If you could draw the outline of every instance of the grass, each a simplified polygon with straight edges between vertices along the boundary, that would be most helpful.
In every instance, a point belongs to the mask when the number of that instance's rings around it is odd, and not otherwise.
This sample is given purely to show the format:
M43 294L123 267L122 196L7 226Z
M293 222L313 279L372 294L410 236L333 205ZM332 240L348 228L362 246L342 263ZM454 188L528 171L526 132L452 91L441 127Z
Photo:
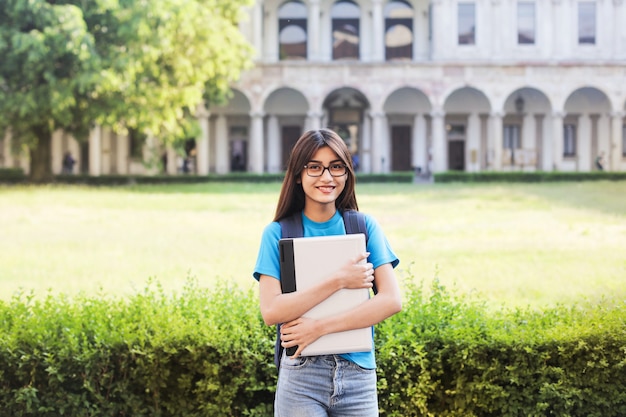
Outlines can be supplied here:
M357 189L361 210L376 216L401 260L397 273L399 279L411 277L428 285L436 275L443 284L463 293L478 293L494 306L537 306L626 296L626 182L507 184L362 184ZM122 295L142 290L150 277L158 280L166 290L180 290L190 276L207 286L219 279L233 280L245 286L255 286L252 275L262 228L272 219L280 184L230 184L208 183L191 185L105 187L59 186L0 186L0 299L8 299L18 290L32 291L36 294L82 292Z

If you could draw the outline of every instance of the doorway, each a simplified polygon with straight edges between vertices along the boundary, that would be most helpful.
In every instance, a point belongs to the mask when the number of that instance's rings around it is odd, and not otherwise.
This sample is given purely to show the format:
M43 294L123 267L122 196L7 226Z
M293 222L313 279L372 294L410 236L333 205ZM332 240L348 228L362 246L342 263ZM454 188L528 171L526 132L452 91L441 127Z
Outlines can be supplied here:
M391 171L410 171L413 169L411 165L411 157L412 153L411 144L411 126L407 125L400 125L396 126L392 126L391 133L392 155L392 161Z
M302 130L300 126L282 126L281 132L282 156L282 169L286 170L290 154L295 144L301 135L302 134Z
M447 125L448 153L448 170L465 171L465 141L466 129L465 125L457 124Z

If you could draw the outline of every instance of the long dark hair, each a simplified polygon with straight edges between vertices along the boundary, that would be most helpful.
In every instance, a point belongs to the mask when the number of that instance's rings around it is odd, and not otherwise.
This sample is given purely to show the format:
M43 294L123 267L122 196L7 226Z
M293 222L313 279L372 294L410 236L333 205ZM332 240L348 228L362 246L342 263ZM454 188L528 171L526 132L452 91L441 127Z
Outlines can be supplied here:
M329 129L320 129L318 130L310 130L303 133L294 146L290 155L277 206L274 221L278 221L304 209L305 195L302 186L299 182L304 167L320 148L328 147L335 152L348 169L345 188L335 202L336 208L341 211L348 209L358 210L355 191L356 180L351 155L343 139L336 133Z

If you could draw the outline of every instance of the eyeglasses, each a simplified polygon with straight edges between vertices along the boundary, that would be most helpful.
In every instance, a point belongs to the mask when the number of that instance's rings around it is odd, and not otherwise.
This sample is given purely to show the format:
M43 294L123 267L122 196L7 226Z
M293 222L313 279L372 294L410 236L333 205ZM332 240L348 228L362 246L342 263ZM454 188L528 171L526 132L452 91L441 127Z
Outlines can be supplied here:
M331 176L336 177L340 177L347 174L347 169L346 165L339 163L334 163L326 167L320 164L315 163L311 163L304 166L305 169L308 176L313 177L318 177L322 176L325 170L328 170Z

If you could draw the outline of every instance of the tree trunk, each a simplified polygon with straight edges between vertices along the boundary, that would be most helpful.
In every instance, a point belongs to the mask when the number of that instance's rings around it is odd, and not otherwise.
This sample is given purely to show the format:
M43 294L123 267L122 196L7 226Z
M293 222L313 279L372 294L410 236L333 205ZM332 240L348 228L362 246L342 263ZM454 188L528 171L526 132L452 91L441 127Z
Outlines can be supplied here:
M37 143L36 147L30 150L30 181L34 183L48 183L53 181L54 177L52 171L52 141L50 129L44 126L40 126L35 129L35 133L37 138Z

